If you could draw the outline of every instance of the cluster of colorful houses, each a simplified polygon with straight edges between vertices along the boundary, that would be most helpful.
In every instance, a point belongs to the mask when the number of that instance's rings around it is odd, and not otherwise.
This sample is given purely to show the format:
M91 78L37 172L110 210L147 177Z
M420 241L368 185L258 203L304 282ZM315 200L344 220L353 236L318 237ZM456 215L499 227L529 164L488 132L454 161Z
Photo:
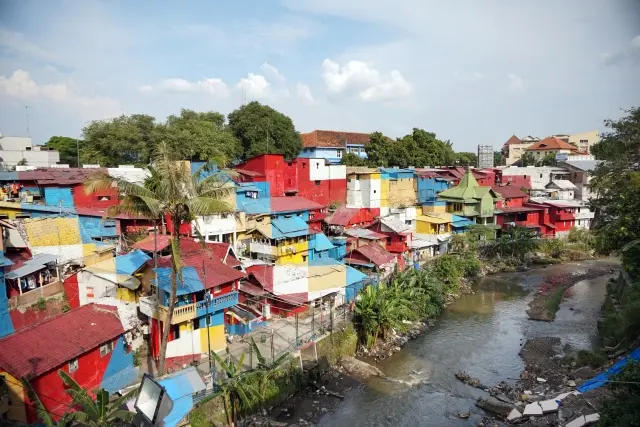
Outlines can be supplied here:
M317 131L302 138L306 145L299 158L288 160L279 155L259 155L234 167L235 173L213 171L231 191L225 200L235 213L202 217L180 227L183 271L167 344L168 365L177 367L198 359L204 352L225 350L229 336L245 334L277 317L296 315L315 305L349 303L366 284L400 270L419 267L425 261L447 251L451 236L481 224L497 234L516 225L535 230L541 238L564 237L573 227L589 228L593 216L588 207L590 173L598 162L587 156L570 156L556 167L508 167L478 170L458 167L394 168L348 168L335 161L344 150L364 156L364 135ZM72 375L82 386L116 391L136 381L139 374L133 356L144 343L152 359L158 358L162 329L167 321L171 275L169 230L155 226L152 220L122 215L106 218L106 208L119 202L117 188L86 195L83 183L95 169L48 168L17 172L0 172L1 197L0 206L0 337L0 418L32 422L38 417L20 382L27 378L53 416L64 414L70 401L56 372L61 369ZM142 183L148 175L147 170L126 166L102 171L131 182ZM192 171L200 168L202 162L191 161ZM204 236L206 243L196 242L195 234Z

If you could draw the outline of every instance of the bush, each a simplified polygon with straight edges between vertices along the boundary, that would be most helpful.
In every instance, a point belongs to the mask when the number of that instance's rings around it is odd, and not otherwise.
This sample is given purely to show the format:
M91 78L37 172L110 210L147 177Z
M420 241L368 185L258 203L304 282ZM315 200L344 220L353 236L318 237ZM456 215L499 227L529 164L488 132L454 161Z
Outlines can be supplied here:
M620 373L612 377L611 380L620 382L615 382L607 383L612 395L604 400L600 409L600 420L598 425L601 427L636 427L640 425L640 362L634 361L628 363Z

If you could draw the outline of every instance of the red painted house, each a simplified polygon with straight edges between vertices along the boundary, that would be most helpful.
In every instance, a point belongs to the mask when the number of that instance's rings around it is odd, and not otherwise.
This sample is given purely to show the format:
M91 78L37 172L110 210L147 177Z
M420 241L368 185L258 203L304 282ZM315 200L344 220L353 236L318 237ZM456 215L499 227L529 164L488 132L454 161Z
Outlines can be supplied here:
M559 237L567 235L570 229L575 226L575 215L577 210L581 205L576 202L569 200L553 200L537 198L535 200L531 200L526 206L543 206L548 209L549 214L549 222L552 226L554 231L553 234Z
M387 217L379 219L369 226L367 228L378 233L384 234L386 237L385 247L387 251L396 254L397 263L400 270L404 269L408 255L412 232L411 226L403 223L392 217Z
M541 218L544 213L544 208L540 207L519 206L515 207L505 207L501 209L502 213L496 213L496 223L504 229L515 226L524 227L534 229L540 234L542 234Z
M359 247L352 250L346 255L344 262L349 265L359 268L369 269L373 272L381 272L388 273L392 271L397 261L396 255L389 252L379 244L374 242Z
M328 225L330 230L336 232L340 232L346 229L352 228L363 227L370 225L375 221L375 218L367 208L349 208L341 205L337 210L323 221Z
M239 182L268 182L269 196L274 197L291 196L296 195L326 206L335 202L343 204L346 199L346 167L341 165L329 165L325 159L301 158L286 161L282 155L264 154L252 158L237 166L236 171L239 175Z
M133 355L128 349L123 336L125 332L116 307L101 305L89 304L16 333L0 340L0 374L4 376L10 388L19 392L9 394L8 410L0 417L28 423L36 423L38 419L32 403L20 385L20 379L24 377L28 380L49 413L56 419L69 410L72 400L65 390L66 388L58 374L58 370L66 371L83 389L92 390L99 388L109 389L112 379L133 368Z
M500 209L504 207L510 208L513 207L520 207L524 205L528 200L529 196L517 187L518 186L511 185L493 185L492 188L503 200L498 200L496 203L496 208Z
M289 317L307 310L305 297L295 298L295 294L289 295L276 295L271 292L274 288L273 277L273 266L267 265L254 265L247 268L248 278L240 285L240 293L239 300L245 304L253 306L256 310L263 311L265 306L269 306L270 314L276 316Z

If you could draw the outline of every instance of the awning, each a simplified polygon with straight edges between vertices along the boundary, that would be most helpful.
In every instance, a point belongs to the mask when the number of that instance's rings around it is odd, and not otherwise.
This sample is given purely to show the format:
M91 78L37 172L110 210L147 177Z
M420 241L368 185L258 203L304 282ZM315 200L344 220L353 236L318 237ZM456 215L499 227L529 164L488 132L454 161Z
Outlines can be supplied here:
M39 254L32 259L25 262L24 265L10 272L6 275L6 279L17 279L39 271L47 268L47 264L56 262L58 256L50 254Z
M243 282L241 282L239 288L240 291L253 296L260 296L268 294L268 292L262 288L258 286L249 283Z

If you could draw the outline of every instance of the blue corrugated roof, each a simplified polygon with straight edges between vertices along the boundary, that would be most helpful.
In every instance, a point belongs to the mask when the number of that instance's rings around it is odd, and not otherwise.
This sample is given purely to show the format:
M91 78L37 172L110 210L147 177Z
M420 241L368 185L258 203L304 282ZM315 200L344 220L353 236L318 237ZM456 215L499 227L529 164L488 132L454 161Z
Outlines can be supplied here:
M163 422L165 427L176 427L180 422L193 408L193 394L203 391L205 389L205 385L194 367L190 367L186 369L173 374L158 381L165 389L168 395L173 400L173 407L170 413L164 418Z
M240 183L236 190L237 193L242 193L250 191L259 192L263 191L262 190L252 183Z
M314 248L317 251L322 251L332 249L335 247L323 233L319 233L314 235L313 234Z
M0 172L0 181L17 181L18 179L18 173L16 172Z
M309 228L307 223L301 218L296 216L297 217L273 219L271 222L272 230L272 238L276 239L303 236L309 234Z
M467 218L455 215L452 214L452 226L457 227L465 226L473 224L473 221L472 221Z
M127 274L132 275L144 265L151 257L144 252L138 249L136 249L124 255L117 256L115 259L116 269L116 273L121 274Z
M253 199L247 198L243 200L242 198L238 198L237 201L238 206L238 210L244 211L245 213L250 214L271 213L271 198Z
M182 273L183 278L182 282L178 281L177 291L177 295L185 295L205 290L197 272L194 267L184 267ZM171 279L172 269L165 267L154 269L157 274L158 282L158 286L163 290L170 293L171 285Z
M345 266L347 267L346 276L346 280L347 286L349 286L362 281L366 279L368 276L366 275L354 268L349 266Z

